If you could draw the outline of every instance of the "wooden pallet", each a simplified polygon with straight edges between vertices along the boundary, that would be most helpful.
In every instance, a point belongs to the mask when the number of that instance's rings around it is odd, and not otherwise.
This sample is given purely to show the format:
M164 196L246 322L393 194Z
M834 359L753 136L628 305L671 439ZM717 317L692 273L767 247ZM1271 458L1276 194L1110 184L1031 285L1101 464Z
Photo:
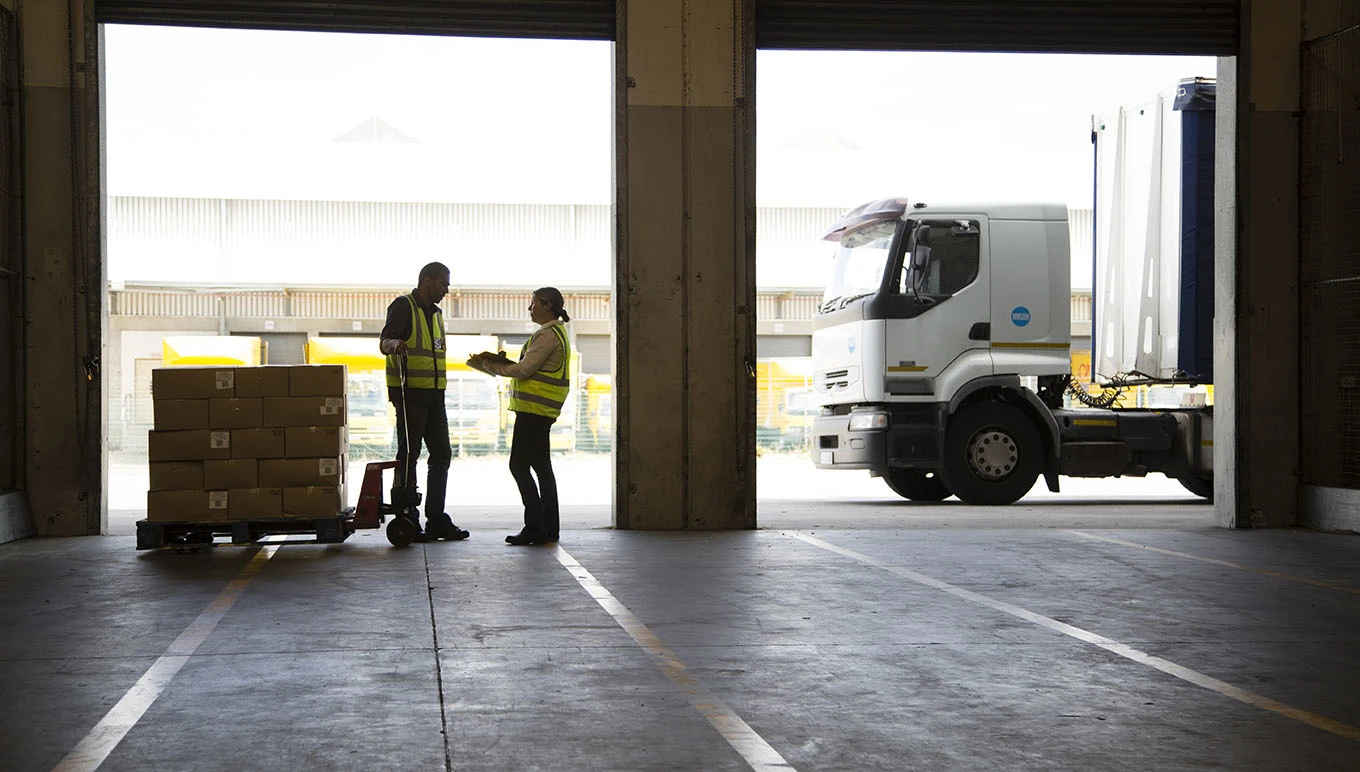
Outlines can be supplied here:
M200 522L186 521L150 521L144 519L136 522L136 549L143 550L170 547L182 552L194 552L214 545L218 537L227 537L233 545L250 544L268 536L288 535L290 543L339 543L345 541L355 530L353 509L348 509L338 515L312 518L257 518L233 521ZM315 538L293 539L294 536L311 536Z

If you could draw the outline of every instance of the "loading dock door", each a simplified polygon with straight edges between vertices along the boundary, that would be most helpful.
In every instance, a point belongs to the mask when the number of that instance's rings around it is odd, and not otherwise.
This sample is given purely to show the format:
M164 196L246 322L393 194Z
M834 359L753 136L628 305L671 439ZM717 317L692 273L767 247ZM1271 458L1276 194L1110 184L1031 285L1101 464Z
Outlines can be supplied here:
M762 49L886 50L1063 53L1098 53L1231 56L1239 53L1240 0L968 0L902 0L890 3L879 0L755 0L756 46Z
M96 21L103 23L310 31L427 34L467 36L599 40L614 40L616 25L614 0L386 0L380 3L369 0L333 0L322 3L305 0L94 0Z

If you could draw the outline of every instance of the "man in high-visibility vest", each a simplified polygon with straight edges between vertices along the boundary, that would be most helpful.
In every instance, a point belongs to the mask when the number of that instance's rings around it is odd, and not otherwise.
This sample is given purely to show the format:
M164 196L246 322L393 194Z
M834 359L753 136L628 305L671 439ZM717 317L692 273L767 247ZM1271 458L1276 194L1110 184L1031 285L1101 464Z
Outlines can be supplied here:
M415 470L423 439L428 453L424 508L427 526L417 539L421 541L466 539L469 533L455 525L444 511L448 472L452 455L445 404L446 379L445 335L439 303L446 296L450 281L450 271L443 263L431 262L420 270L417 288L389 304L379 349L386 357L386 377L390 400L396 408L398 441L396 479L392 495L393 504L407 507L419 530L418 512L414 508L416 497Z

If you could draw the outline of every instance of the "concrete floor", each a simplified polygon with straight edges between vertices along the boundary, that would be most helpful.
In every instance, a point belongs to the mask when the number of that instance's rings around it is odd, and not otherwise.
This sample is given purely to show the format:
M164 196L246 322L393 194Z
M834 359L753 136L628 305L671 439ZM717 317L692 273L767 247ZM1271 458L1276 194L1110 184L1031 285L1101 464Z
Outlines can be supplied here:
M609 520L608 507L570 508L560 547L514 548L501 542L517 520L514 508L490 508L456 518L474 531L470 541L392 549L379 532L361 532L342 545L222 546L196 554L135 551L132 536L26 540L0 546L0 704L6 706L0 765L8 770L139 770L1195 770L1356 770L1360 754L1360 538L1303 531L1230 531L1212 528L1212 508L1182 499L1165 502L1049 499L1004 509L914 505L885 498L838 505L801 501L761 501L762 531L732 533L634 533L594 527Z

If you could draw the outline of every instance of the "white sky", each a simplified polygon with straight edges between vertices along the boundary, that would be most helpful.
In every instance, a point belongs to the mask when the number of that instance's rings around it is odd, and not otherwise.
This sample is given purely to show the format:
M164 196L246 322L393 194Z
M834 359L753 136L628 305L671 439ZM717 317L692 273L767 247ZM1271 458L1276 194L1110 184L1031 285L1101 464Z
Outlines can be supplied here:
M612 197L612 47L609 43L107 26L105 60L108 191L115 195L471 202L608 203ZM757 57L757 205L851 206L876 198L905 195L917 200L1047 200L1088 208L1092 183L1091 114L1154 95L1185 77L1216 75L1213 58L987 54L761 51ZM336 142L335 138L376 117L414 141L408 144ZM110 276L132 280L148 278L110 254Z

